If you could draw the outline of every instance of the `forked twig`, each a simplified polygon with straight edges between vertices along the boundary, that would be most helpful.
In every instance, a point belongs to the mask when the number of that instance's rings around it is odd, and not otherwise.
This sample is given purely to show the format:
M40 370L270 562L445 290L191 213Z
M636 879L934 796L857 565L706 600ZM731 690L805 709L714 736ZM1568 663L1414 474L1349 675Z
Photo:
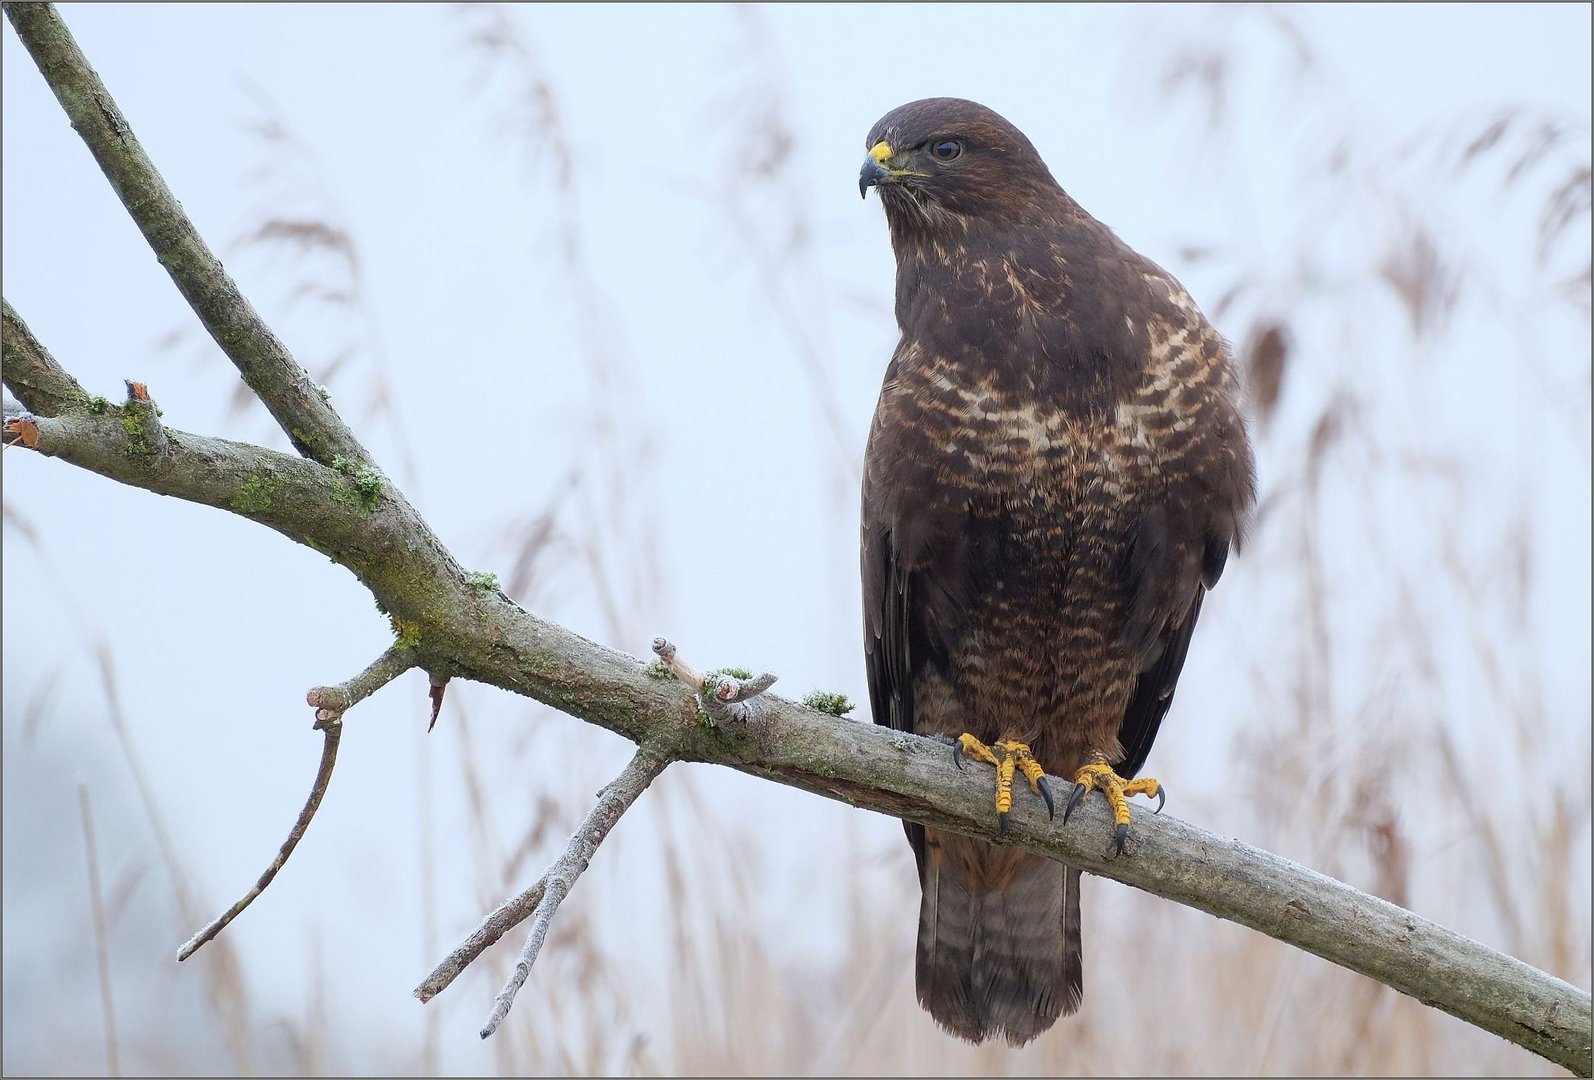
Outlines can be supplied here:
M143 150L123 114L50 3L6 3L5 14L127 210L197 316L297 449L326 466L339 455L351 461L368 461L369 455L341 418L317 392L307 374L253 308L206 243Z
M518 924L535 916L526 944L510 978L496 999L493 1011L481 1034L484 1039L494 1033L505 1017L540 952L555 912L621 815L674 758L663 743L644 743L619 777L600 792L598 802L575 833L562 856L541 878L488 914L473 932L412 991L424 1004L448 987L469 964ZM744 680L727 674L703 675L681 658L675 646L663 638L655 638L652 648L669 671L695 694L703 709L716 720L748 720L753 714L753 700L777 680L768 674Z
M544 876L516 896L506 901L488 915L471 935L443 961L428 976L412 993L424 1004L448 987L465 968L510 930L535 912L545 893L547 881Z
M539 955L555 913L620 817L673 759L664 748L649 743L641 746L621 774L601 791L596 804L573 835L563 854L537 882L490 913L470 936L434 969L413 993L425 1004L450 984L479 955L520 922L534 916L531 930L510 978L497 997L491 1014L480 1034L485 1039L498 1029Z
M668 670L697 695L706 713L715 720L729 720L748 721L757 715L757 698L777 681L777 676L767 673L745 679L723 672L703 674L681 658L675 645L663 637L656 637L652 643L652 650Z
M544 876L544 893L536 906L533 924L522 952L508 981L497 997L491 1015L480 1033L484 1039L492 1035L506 1016L540 952L555 913L615 824L646 788L673 760L657 747L642 745L621 775L601 792L597 803L572 838L564 853Z

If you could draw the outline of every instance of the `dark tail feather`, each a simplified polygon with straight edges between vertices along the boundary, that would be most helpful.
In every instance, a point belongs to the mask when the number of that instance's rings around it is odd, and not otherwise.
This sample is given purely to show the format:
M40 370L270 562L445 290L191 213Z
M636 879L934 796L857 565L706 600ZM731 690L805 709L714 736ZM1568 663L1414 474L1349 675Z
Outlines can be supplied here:
M1083 987L1082 922L1081 899L1082 871L1072 867L1065 867L1065 885L1066 893L1063 928L1064 942L1064 1014L1071 1014L1077 1010L1082 1002Z
M999 1034L1014 1046L1023 1045L1051 1027L1058 1017L1076 1011L1082 998L1082 957L1079 871L1044 858L927 829L917 961L917 994L921 1003L942 1027L974 1043Z

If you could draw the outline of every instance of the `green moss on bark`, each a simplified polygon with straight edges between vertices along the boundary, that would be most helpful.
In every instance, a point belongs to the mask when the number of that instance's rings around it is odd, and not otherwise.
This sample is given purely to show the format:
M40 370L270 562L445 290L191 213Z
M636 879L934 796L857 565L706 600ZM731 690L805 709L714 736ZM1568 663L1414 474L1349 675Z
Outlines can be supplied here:
M802 704L810 708L839 717L844 716L856 706L844 694L824 691L815 691L802 699Z
M334 477L331 493L333 500L341 504L355 508L362 516L370 514L378 507L384 487L384 480L381 471L369 465L359 465L340 454L331 460L330 467L342 476Z
M389 620L396 637L394 647L400 649L410 649L416 647L421 641L422 629L419 622L407 620L391 615Z
M230 501L231 508L239 512L249 514L259 514L268 511L271 507L273 498L277 495L280 485L275 479L256 475L247 479Z

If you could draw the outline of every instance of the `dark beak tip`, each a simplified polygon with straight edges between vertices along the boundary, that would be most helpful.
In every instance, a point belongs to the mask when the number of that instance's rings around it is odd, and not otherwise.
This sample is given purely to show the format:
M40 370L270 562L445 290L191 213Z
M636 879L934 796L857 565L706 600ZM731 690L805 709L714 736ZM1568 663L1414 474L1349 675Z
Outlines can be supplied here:
M865 161L860 172L859 187L861 197L866 198L868 188L877 185L888 178L891 174L878 162L871 157Z

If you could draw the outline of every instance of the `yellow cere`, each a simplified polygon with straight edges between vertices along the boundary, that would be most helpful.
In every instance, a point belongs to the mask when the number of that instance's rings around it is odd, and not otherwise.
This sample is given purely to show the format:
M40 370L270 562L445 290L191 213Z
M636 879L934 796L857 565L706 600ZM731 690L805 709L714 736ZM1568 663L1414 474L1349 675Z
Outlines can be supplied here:
M876 163L883 165L893 154L893 150L890 144L886 141L882 140L874 145L869 152L870 156L874 159Z

